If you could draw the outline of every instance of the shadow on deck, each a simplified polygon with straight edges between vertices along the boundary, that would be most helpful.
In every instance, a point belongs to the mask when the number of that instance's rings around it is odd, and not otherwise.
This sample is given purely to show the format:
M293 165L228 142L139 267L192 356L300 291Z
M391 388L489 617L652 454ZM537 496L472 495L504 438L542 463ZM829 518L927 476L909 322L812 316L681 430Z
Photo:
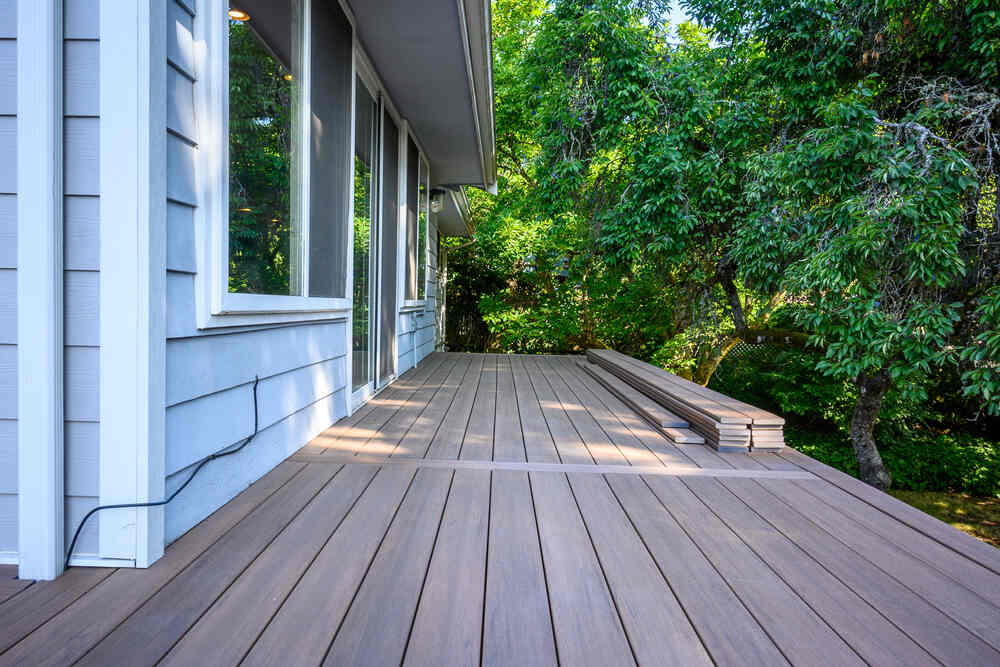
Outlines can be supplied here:
M373 664L608 665L627 664L999 664L1000 654L1000 552L797 452L721 454L706 446L672 443L565 357L435 354L349 418L339 422L172 544L163 558L148 570L74 568L52 583L4 581L0 585L0 664Z

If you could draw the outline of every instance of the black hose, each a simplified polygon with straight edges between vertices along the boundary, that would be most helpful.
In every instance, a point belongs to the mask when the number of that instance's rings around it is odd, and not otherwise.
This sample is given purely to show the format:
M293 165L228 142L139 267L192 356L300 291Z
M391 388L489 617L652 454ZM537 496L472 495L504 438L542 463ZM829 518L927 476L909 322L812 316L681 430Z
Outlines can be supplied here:
M186 480L164 500L152 502L141 503L115 504L99 506L92 509L84 516L75 532L68 549L65 562L64 569L70 569L70 560L80 533L89 518L99 511L108 509L139 508L155 507L165 505L174 499L179 493L185 489L202 468L211 461L237 453L250 443L258 433L259 423L257 387L259 383L259 376L255 376L253 387L254 425L253 433L243 441L232 448L215 453L201 460Z

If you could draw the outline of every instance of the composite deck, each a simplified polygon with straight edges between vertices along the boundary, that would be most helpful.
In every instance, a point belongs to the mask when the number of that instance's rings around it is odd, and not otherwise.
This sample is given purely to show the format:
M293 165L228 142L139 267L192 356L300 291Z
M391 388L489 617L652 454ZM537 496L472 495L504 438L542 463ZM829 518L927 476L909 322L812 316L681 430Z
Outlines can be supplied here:
M1000 552L799 453L721 454L704 445L675 445L606 391L570 358L437 353L351 416L338 423L173 543L149 570L74 568L53 582L35 583L13 580L11 569L0 571L0 664L359 664L458 665L797 664L1000 664Z

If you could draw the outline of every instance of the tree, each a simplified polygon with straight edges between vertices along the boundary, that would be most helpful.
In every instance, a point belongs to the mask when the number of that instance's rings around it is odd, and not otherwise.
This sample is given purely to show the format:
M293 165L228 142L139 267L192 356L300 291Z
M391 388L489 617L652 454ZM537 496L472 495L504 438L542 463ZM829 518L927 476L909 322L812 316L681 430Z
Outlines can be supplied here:
M891 482L872 436L883 398L890 387L921 392L919 380L951 365L960 367L967 394L981 397L984 410L997 413L1000 347L1000 223L997 186L1000 151L996 129L1000 116L1000 15L996 1L980 0L953 3L816 1L739 3L691 0L693 11L734 44L760 44L767 55L761 63L786 127L779 137L751 160L747 216L729 256L746 284L766 293L781 290L801 298L798 322L826 355L818 368L833 377L852 379L859 391L849 433L863 480L885 489Z

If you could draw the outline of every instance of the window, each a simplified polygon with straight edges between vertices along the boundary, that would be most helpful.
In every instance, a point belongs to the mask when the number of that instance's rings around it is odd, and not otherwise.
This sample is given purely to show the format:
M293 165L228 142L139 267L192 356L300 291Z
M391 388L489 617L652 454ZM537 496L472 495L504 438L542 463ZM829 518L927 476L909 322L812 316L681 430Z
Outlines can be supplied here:
M299 124L301 65L301 43L297 2L268 10L268 22L251 22L248 11L232 9L229 24L229 141L228 292L281 295L302 295L300 172Z
M418 268L417 283L418 293L417 300L425 299L428 247L429 186L429 171L426 160L421 157L419 164L418 217L418 231L417 248Z
M304 0L232 0L211 0L195 19L195 38L205 43L195 88L201 134L197 149L199 190L196 214L205 236L199 236L198 309L199 328L328 318L331 311L346 315L351 306L347 285L350 270L353 104L355 58L353 28L339 3Z
M427 163L412 137L408 137L407 146L406 233L406 267L405 299L410 300L420 300L425 299L427 259L427 235L429 196L429 171Z

